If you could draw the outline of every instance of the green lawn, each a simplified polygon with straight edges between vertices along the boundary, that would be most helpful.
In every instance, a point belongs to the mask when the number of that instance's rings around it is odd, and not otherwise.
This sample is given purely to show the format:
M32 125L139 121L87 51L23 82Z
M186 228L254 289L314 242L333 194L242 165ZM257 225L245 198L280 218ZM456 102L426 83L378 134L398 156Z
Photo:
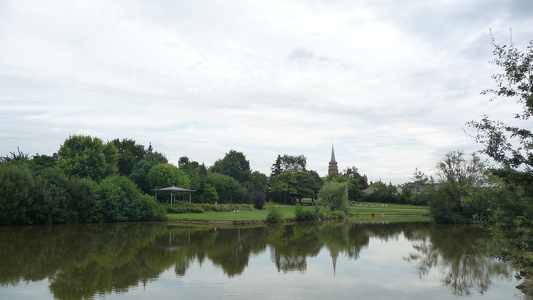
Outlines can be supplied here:
M428 210L427 206L418 206L394 204L389 204L386 206L381 206L371 203L361 203L361 206L350 206L349 214L351 218L379 218L383 217L390 218L396 218L400 217L407 218L419 218L423 217L427 218ZM259 210L236 212L214 212L210 211L203 213L171 214L167 214L167 217L172 220L210 221L261 221L265 220L268 212L268 206L263 210ZM293 219L295 218L293 205L279 205L285 219ZM312 207L305 207L308 209L312 209Z

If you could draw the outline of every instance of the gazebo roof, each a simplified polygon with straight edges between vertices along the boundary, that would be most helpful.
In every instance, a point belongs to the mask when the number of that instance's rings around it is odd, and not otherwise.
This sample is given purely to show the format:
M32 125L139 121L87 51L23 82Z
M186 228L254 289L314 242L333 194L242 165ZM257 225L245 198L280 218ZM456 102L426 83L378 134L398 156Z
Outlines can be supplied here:
M197 191L195 190L190 190L179 187L174 186L170 186L172 187L168 187L159 189L154 189L153 191L158 192L162 192L179 193L188 193Z

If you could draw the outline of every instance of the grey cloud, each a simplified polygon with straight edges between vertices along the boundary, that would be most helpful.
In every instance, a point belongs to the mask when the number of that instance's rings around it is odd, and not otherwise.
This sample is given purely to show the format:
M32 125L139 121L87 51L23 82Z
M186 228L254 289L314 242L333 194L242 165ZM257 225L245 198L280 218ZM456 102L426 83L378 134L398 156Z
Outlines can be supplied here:
M291 60L296 60L311 59L315 58L315 54L313 52L309 51L303 47L299 47L295 49L294 49L288 58Z

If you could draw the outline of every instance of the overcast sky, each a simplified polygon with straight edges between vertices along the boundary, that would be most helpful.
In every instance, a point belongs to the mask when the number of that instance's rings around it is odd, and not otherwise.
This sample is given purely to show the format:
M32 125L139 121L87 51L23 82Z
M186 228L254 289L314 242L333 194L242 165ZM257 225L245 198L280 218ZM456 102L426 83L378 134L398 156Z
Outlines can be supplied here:
M20 149L23 153L52 155L71 134L98 136L105 141L128 138L164 154L174 164L181 155L210 166L232 149L245 153L252 169L268 174L278 154L306 155L308 168L325 177L333 143L340 171L354 165L371 180L397 184L409 181L415 168L428 171L449 151L460 150L468 153L481 149L464 131L466 122L485 114L502 119L511 119L516 108L512 102L492 102L479 91L495 86L490 76L498 70L487 62L492 59L491 32L497 43L509 43L511 27L513 43L522 50L533 38L533 1L527 0L405 0L287 1L199 0L181 1L128 0L52 1L0 0L0 156Z

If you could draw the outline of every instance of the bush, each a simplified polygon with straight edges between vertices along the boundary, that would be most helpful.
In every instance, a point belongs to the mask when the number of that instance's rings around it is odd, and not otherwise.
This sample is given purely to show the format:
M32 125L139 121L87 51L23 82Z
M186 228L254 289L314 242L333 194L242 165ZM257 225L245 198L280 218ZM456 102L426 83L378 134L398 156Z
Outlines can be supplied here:
M165 218L166 211L164 207L156 202L153 196L142 194L140 200L140 204L141 220L148 221L159 221L167 219Z
M267 222L270 223L279 223L284 222L284 218L283 218L281 210L278 206L272 205L270 205L266 219Z
M200 204L196 204L197 206L201 208L205 211L222 212L232 212L238 210L245 211L249 211L253 210L252 206L249 204L209 204L204 203Z
M165 208L167 213L173 214L192 213L204 213L205 211L201 207L194 204L184 203L179 203L177 204L168 204L164 205L164 209Z
M0 165L0 224L27 224L33 222L32 216L33 212L32 210L35 200L35 194L37 189L34 175L28 167L24 165Z
M348 191L346 183L340 183L331 181L324 184L324 185L319 192L320 203L328 208L332 211L341 210L348 214Z
M461 206L459 201L454 199L452 192L445 186L437 191L434 195L429 202L429 213L433 220L438 223L465 223L469 222L468 218L461 215Z
M328 219L344 219L346 215L344 211L337 210L335 211L331 211L327 212L325 218Z
M294 212L296 217L296 220L301 221L316 221L320 219L321 218L321 214L320 210L318 206L315 206L314 209L307 209L303 208L299 203L295 206Z
M261 191L257 191L252 194L252 199L254 206L254 208L261 210L263 209L266 201L266 193Z

